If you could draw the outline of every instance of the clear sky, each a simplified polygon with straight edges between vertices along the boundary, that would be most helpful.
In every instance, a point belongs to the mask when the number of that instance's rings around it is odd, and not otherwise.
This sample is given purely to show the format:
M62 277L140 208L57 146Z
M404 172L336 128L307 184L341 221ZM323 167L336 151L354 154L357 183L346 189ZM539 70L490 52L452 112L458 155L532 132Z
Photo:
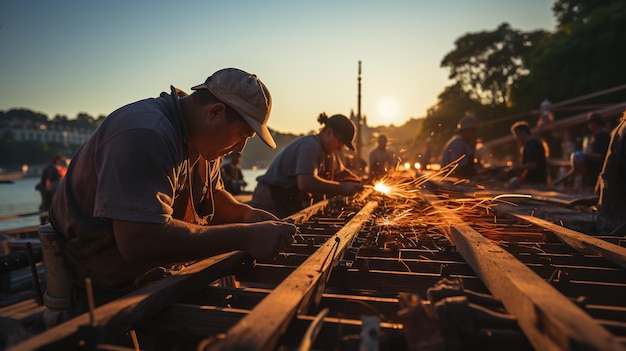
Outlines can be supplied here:
M397 0L375 1L362 0L282 1L160 1L119 0L99 1L1 0L0 5L0 110L27 108L52 117L59 114L72 118L82 111L93 116L106 115L123 104L148 97L154 97L172 85L188 92L193 85L203 82L210 73L225 67L237 67L258 75L270 89L274 102L269 126L281 132L304 133L320 128L316 118L320 112L349 114L351 110L357 111L357 80L358 60L362 61L362 111L371 126L394 124L400 125L409 118L424 117L427 109L437 103L437 97L450 82L447 78L448 71L439 66L443 57L454 49L454 41L467 33L495 30L500 23L507 22L516 30L554 30L555 21L551 8L554 0Z

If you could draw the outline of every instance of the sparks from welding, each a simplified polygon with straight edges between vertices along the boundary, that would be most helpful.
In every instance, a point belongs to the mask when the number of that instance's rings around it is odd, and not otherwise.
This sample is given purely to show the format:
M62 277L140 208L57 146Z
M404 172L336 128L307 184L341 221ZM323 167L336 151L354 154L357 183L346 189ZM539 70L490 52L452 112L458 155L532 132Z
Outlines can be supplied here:
M468 204L470 209L480 208L484 208L490 210L496 201L502 203L509 205L515 206L515 203L510 201L504 200L506 198L531 198L531 195L523 194L511 193L513 194L501 194L494 197L487 197L463 198L455 199L454 201L462 204L463 205Z
M375 223L383 228L388 228L394 226L409 226L413 230L415 239L400 237L384 243L385 247L393 246L405 247L405 243L417 248L418 236L413 229L414 225L431 226L439 229L438 231L445 234L447 230L446 226L442 224L441 212L433 210L432 208L416 213L415 199L419 197L419 189L426 183L432 180L440 182L454 172L463 156L443 167L437 172L430 173L408 182L404 179L393 178L391 174L384 177L374 184L373 190L387 198L407 201L404 205L394 205L394 210L389 214L378 217ZM486 237L496 238L502 235L503 226L498 224L496 214L493 209L498 203L516 206L514 202L506 199L515 198L530 198L531 195L512 193L514 194L503 194L492 197L457 198L450 202L451 194L447 193L439 193L440 202L467 222L479 227ZM492 221L486 221L481 217L485 214L476 213L477 209L485 210L487 215L492 215ZM456 185L468 182L468 179L460 179L453 184ZM376 234L376 244L378 242L381 231ZM478 188L486 189L479 184Z
M432 217L426 216L421 212L415 211L416 205L415 200L407 200L406 204L394 204L393 208L386 208L390 212L382 214L374 214L373 223L379 227L374 236L372 237L374 244L378 246L378 242L384 238L393 240L386 240L382 243L383 247L389 249L398 248L398 260L402 261L402 249L416 249L420 247L425 251L432 254L442 250L439 248L434 250L420 244L419 233L424 233L423 229L432 226L437 225L437 219ZM401 227L409 233L404 233L393 235L391 227ZM422 230L416 230L416 226L422 228ZM428 223L431 218L433 223Z
M545 253L545 250L544 250L535 243L535 245L519 245L520 248L526 248L532 250L538 251L542 253Z
M392 173L384 176L374 184L373 190L392 198L412 198L419 192L419 188L426 183L436 178L441 177L439 181L441 181L450 175L458 166L458 162L462 160L465 156L464 154L459 158L435 172L423 175L416 179L408 182L404 179L395 179Z
M375 190L384 194L388 194L391 193L391 187L383 183L385 182L382 181L380 181L375 184L374 189Z
M297 225L296 228L296 234L295 232L294 237L296 237L300 238L303 242L307 242L305 238L304 238L300 232L300 229Z
M465 179L460 179L456 181L452 184L455 185L456 185L469 182L469 180Z
M408 272L412 272L412 271L408 265L401 259L399 257L398 261L402 264L403 264L405 268L406 268Z
M453 201L441 200L440 203L453 212L466 223L471 223L472 226L481 228L481 232L484 236L493 240L505 234L512 234L509 232L503 233L503 230L506 230L506 224L501 225L497 223L495 215L493 221L485 221L480 213L476 212L476 209L486 209L488 214L494 212L492 209L496 202L503 203L516 204L503 200L506 198L530 198L530 195L520 194L503 194L495 197L472 198L454 199ZM441 216L441 211L431 211L427 214ZM515 233L521 235L525 233Z

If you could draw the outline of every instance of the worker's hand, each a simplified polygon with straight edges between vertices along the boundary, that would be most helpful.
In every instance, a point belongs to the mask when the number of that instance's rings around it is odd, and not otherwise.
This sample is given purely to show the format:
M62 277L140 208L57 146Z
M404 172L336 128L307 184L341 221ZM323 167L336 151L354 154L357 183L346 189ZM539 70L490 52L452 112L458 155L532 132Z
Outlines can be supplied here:
M243 221L249 223L259 222L266 221L276 221L280 219L268 211L256 208L251 208L251 210L247 211L245 215Z
M361 178L349 170L345 169L340 172L337 173L334 178L338 181L343 182L341 181L346 181L361 182Z
M247 247L246 251L251 255L258 258L270 259L274 257L287 246L293 242L293 235L295 235L297 228L295 225L285 222L279 221L267 221L255 224L257 231L251 236L247 242Z
M345 181L347 182L343 182L339 183L340 193L342 195L346 195L348 196L353 195L363 190L363 185L361 182Z

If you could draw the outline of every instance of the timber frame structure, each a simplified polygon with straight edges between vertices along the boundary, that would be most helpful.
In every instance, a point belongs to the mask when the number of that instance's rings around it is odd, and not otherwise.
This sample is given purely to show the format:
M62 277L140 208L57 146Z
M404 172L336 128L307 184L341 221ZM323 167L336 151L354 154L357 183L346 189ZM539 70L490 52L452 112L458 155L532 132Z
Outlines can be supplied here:
M159 335L155 349L232 350L306 350L315 349L448 350L495 349L526 350L626 350L626 256L625 239L618 237L595 238L541 219L504 208L500 213L458 210L455 199L424 189L410 206L416 217L438 218L436 223L384 224L397 207L406 206L406 200L392 199L368 189L354 198L336 198L324 201L287 218L299 227L295 244L274 260L255 261L242 252L232 252L189 264L185 268L132 293L11 346L7 350L118 350L151 349L154 345L142 343L142 333L147 330ZM493 230L496 225L498 230L495 240Z

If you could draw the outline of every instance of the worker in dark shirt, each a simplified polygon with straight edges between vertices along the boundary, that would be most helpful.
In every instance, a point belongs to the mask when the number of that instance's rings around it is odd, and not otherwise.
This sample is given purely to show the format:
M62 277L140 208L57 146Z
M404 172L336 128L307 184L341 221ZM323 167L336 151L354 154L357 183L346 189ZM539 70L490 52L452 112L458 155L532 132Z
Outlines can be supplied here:
M441 168L445 167L457 161L457 166L452 174L454 176L468 178L477 174L477 166L475 160L475 150L476 136L478 128L478 122L476 118L472 116L465 116L458 123L454 134L447 142L443 148L441 159Z
M223 158L227 161L222 164L221 173L222 179L224 183L225 190L234 195L238 195L241 194L247 184L244 179L242 169L240 165L241 154L237 151L233 151L228 155Z
M584 149L585 159L585 164L586 172L583 177L583 186L588 187L595 187L607 153L611 137L610 133L605 127L605 123L603 117L598 113L593 113L588 116L587 123L587 127L591 133Z
M512 166L507 172L510 176L519 177L520 184L529 185L547 185L548 176L547 167L547 154L545 146L541 139L532 135L528 122L523 121L515 122L511 127L511 132L521 146L522 160L520 164Z
M60 181L65 175L67 171L67 160L63 155L57 154L53 160L42 172L40 182L36 185L35 189L39 191L41 196L41 203L39 208L40 212L40 222L42 225L49 222L48 213L52 203L53 198Z
M626 235L626 206L624 206L624 199L626 199L626 141L625 137L626 129L626 112L625 112L618 126L612 131L610 143L608 151L599 180L598 223L598 229L601 234L610 235Z

